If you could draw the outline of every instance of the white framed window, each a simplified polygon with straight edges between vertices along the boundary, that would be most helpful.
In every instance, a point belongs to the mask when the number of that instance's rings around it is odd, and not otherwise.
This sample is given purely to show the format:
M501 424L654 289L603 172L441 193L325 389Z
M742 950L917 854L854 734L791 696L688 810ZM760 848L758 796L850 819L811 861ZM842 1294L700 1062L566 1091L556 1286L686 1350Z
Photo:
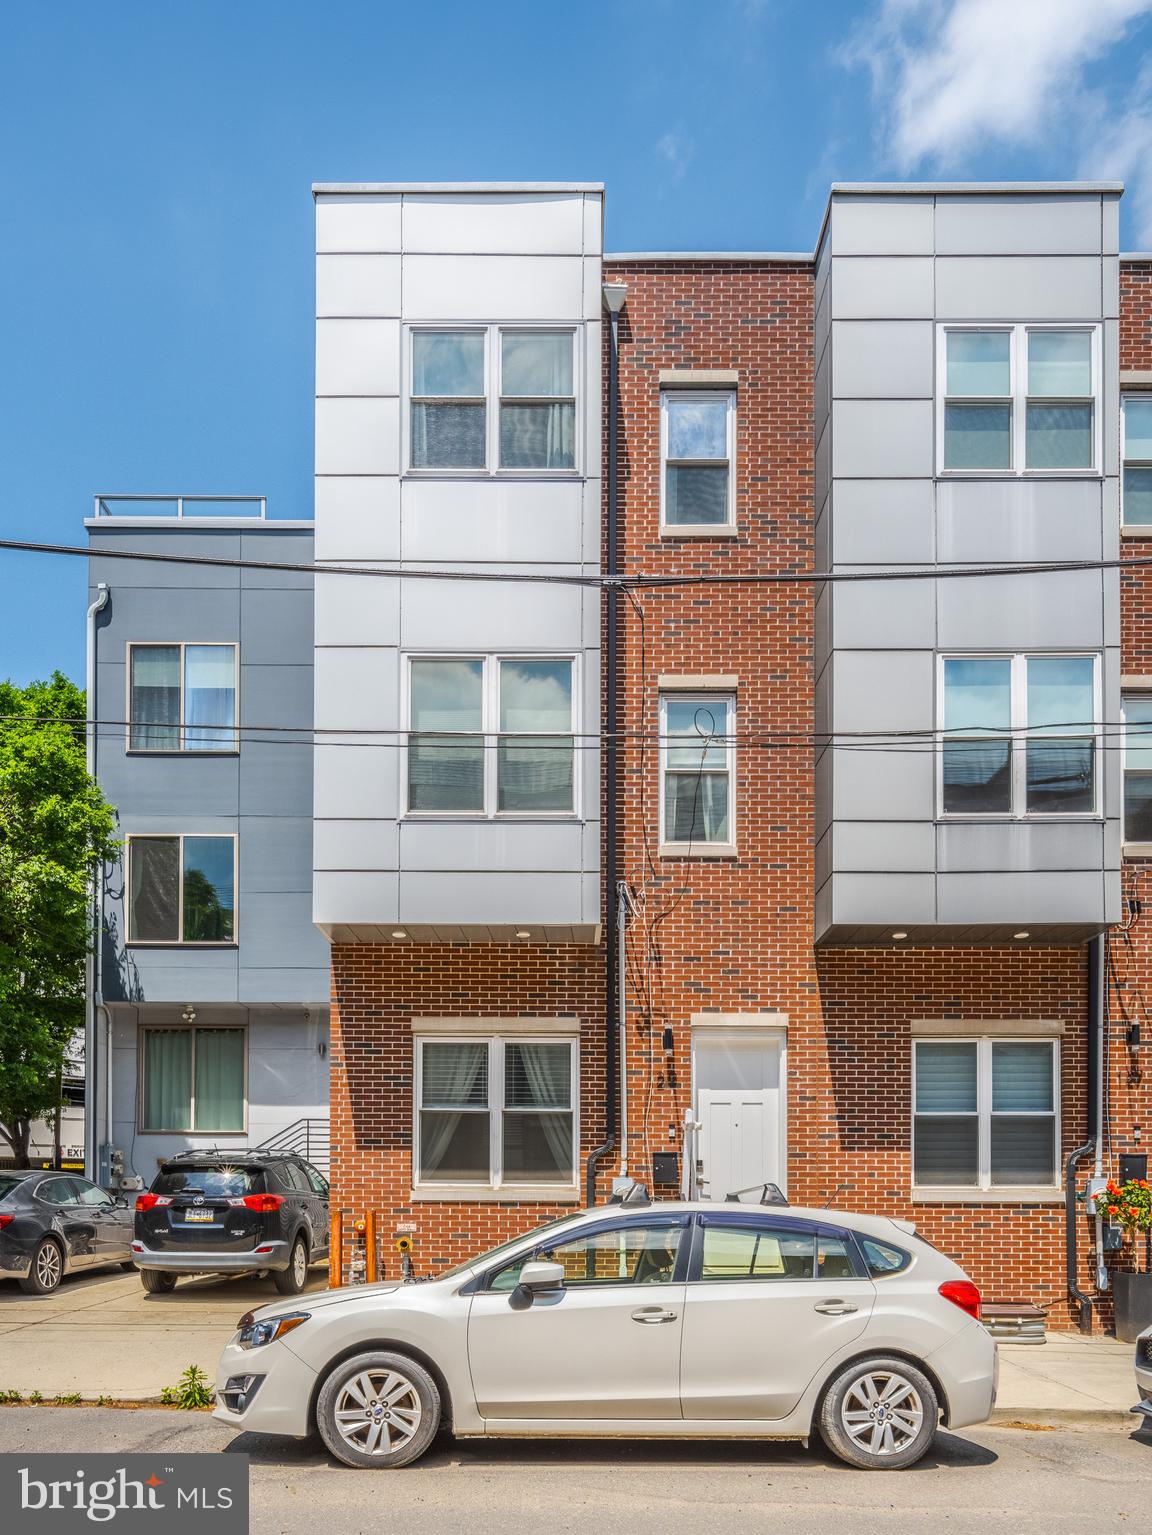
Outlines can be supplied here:
M1133 528L1152 528L1152 393L1124 394L1121 403L1122 446L1122 525Z
M571 1190L578 1180L578 1037L519 1034L515 1036L463 1034L416 1038L413 1180L416 1187L473 1186L484 1191L549 1186Z
M135 753L160 752L233 753L238 750L237 720L238 646L234 643L132 643L127 646L127 690L128 750Z
M1059 1182L1059 1045L1055 1040L986 1037L957 1039L938 1038L913 1040L913 1188L968 1189L1054 1188Z
M127 942L133 945L230 945L236 941L236 870L237 838L232 835L176 834L129 835L125 840L126 877L125 900Z
M576 815L580 778L576 740L578 665L576 656L414 655L407 659L407 814L560 817Z
M1099 474L1101 461L1099 408L1100 330L1098 325L989 324L939 326L937 397L938 471L943 474Z
M242 1133L246 1130L247 1086L247 1039L244 1027L199 1026L195 1027L145 1027L140 1030L139 1051L140 1055L138 1125L141 1132Z
M570 475L577 470L577 327L508 325L412 326L408 332L407 466L410 473Z
M1152 688L1123 692L1122 697L1123 746L1123 817L1122 840L1126 846L1152 847Z
M1054 816L1091 817L1099 815L1098 762L1100 725L1099 656L1092 654L957 654L939 656L937 783L939 813L944 817L1011 818Z
M665 388L661 392L660 444L661 448L661 527L667 531L705 533L735 526L734 485L736 390L693 390Z
M662 692L660 696L660 842L663 849L710 851L735 848L735 696L723 693Z

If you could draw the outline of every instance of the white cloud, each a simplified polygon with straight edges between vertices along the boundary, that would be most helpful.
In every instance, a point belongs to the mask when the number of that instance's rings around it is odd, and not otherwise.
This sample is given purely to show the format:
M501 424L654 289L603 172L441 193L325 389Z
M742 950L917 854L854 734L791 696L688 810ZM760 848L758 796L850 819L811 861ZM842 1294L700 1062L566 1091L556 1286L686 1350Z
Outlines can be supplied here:
M906 175L927 162L946 170L959 168L974 151L996 145L1025 149L1042 144L1054 129L1083 145L1089 126L1100 129L1098 106L1084 81L1086 67L1114 48L1137 18L1152 12L1152 0L883 0L842 51L842 62L870 69L885 151L897 170ZM1132 110L1143 113L1145 143L1143 163L1147 164L1148 108L1137 104ZM1124 157L1125 145L1117 142L1114 155Z
M1080 175L1124 180L1127 188L1125 202L1134 241L1143 251L1152 248L1152 62L1142 68L1131 94L1118 114L1109 115L1102 109L1098 111L1086 134L1079 167Z
M694 152L694 146L690 139L675 131L667 131L657 142L656 151L669 166L673 180L678 181L683 177Z

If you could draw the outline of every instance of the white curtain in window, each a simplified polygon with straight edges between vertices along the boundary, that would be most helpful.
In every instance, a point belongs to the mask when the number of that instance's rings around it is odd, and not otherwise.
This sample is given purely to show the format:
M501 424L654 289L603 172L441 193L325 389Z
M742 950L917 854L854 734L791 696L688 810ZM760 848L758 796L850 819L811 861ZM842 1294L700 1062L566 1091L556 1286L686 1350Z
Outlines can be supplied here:
M135 646L131 652L131 725L130 744L133 750L175 750L179 749L180 691L180 646Z
M524 1080L532 1105L543 1111L539 1117L546 1140L558 1166L570 1165L572 1158L572 1142L571 1121L567 1113L546 1112L550 1110L568 1110L571 1106L571 1053L568 1045L519 1043L507 1047L510 1053L514 1051L523 1071Z
M448 1112L421 1113L421 1175L426 1176L435 1173L453 1140L463 1116L460 1112L450 1112L451 1105L487 1107L487 1044L428 1042L423 1045L421 1102L425 1111L447 1109Z
M185 747L190 750L228 749L234 745L235 705L235 651L231 645L187 645L185 652Z

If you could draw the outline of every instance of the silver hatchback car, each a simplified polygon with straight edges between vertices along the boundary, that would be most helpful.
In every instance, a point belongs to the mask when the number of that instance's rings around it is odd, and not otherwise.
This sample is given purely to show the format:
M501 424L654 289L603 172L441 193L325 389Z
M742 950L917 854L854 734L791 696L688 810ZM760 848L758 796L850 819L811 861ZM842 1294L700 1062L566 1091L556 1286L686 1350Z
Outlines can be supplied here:
M912 1226L881 1217L737 1204L664 1203L599 1207L549 1223L427 1282L382 1284L310 1294L299 1307L267 1306L247 1314L220 1356L215 1417L240 1429L304 1437L317 1428L331 1454L352 1467L396 1468L419 1459L442 1427L459 1436L746 1437L808 1440L816 1432L840 1458L860 1468L906 1468L925 1454L941 1421L954 1428L981 1422L992 1412L997 1378L996 1345L979 1321L980 1293L959 1267L916 1236Z

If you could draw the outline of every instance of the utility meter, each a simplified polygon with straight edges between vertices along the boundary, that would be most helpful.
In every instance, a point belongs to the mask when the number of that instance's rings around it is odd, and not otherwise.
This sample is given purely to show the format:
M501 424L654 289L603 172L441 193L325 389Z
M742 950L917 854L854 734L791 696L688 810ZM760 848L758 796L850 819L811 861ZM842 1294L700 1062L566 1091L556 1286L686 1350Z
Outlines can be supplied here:
M1100 1197L1105 1193L1109 1179L1102 1176L1098 1177L1093 1176L1088 1181L1085 1196L1087 1213L1094 1216L1103 1213L1099 1206L1103 1202Z

